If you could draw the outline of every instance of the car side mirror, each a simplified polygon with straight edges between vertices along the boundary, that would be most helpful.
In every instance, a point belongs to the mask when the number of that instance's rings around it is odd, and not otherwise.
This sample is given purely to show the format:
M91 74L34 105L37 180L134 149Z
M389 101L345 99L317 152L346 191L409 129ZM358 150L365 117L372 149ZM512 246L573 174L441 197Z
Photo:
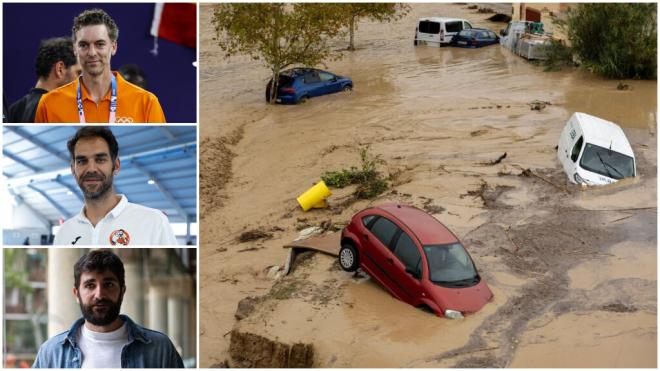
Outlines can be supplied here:
M333 77L331 81L334 82L335 82L339 79L336 77L337 76Z
M410 274L413 278L420 279L421 277L421 275L419 271L411 268L410 267L406 267L405 269L406 273Z

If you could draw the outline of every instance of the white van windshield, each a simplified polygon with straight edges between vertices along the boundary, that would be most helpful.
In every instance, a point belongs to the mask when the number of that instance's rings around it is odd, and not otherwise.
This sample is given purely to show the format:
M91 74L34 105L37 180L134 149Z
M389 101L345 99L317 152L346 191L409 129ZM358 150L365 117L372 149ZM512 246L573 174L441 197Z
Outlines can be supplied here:
M584 150L580 164L582 168L617 180L634 176L634 159L618 152L589 143L587 143Z

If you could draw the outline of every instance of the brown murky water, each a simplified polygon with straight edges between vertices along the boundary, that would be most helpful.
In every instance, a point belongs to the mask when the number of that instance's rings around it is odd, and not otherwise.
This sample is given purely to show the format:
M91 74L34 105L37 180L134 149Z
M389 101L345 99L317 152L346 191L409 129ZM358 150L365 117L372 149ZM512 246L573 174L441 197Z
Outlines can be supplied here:
M200 15L201 207L200 366L214 366L228 358L229 331L235 327L292 342L314 342L317 367L458 367L483 366L539 367L656 367L657 326L656 141L656 81L623 81L632 89L617 91L618 81L600 79L582 71L545 72L498 46L475 49L413 47L412 37L417 17L439 15L467 18L475 25L497 30L504 26L484 20L486 16L453 4L414 4L411 14L395 24L360 23L357 36L358 50L327 66L330 71L353 78L355 91L315 98L300 106L270 106L263 101L263 89L270 75L263 66L242 56L226 61L211 39L210 6L202 5ZM281 247L296 237L300 227L328 221L340 225L371 202L361 201L328 210L300 211L294 199L319 179L322 172L358 164L357 147L365 143L386 162L381 171L398 175L391 192L372 202L401 201L421 207L436 206L434 215L462 238L496 296L482 311L459 322L437 318L395 300L369 279L355 279L333 267L333 259L319 254L277 285L296 282L295 287L305 287L286 300L270 299L249 318L237 323L233 316L239 299L268 294L275 283L264 274L268 267L283 264L287 253ZM590 113L621 124L631 142L638 161L639 177L602 188L582 190L567 185L554 151L561 128L574 111ZM272 230L273 238L244 243L235 241L240 233L253 228ZM532 111L528 104L534 100L551 102L543 111ZM338 206L350 190L337 191L328 201ZM485 183L488 191L483 198L466 195ZM545 179L519 176L528 167ZM484 165L506 152L507 158L496 166Z

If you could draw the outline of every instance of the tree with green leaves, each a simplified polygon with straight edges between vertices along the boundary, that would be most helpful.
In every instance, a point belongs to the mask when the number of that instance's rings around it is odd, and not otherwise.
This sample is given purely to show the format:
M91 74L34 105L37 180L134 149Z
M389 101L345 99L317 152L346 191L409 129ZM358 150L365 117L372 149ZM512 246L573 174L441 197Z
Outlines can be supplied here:
M341 16L349 30L349 45L348 50L355 50L354 36L357 29L357 24L360 19L370 19L379 22L389 22L398 20L405 16L410 10L410 5L399 3L340 3L336 5Z
M272 85L270 91L270 102L275 102L280 72L286 68L293 65L314 66L327 60L341 58L341 52L332 49L329 44L329 40L338 35L343 25L332 4L314 3L222 3L216 5L212 21L215 27L216 41L227 57L238 54L246 54L264 63L272 73Z
M653 79L657 78L657 31L656 27L657 9L657 3L583 3L569 10L567 19L559 24L566 28L571 47L584 66L601 75L611 78L622 78Z

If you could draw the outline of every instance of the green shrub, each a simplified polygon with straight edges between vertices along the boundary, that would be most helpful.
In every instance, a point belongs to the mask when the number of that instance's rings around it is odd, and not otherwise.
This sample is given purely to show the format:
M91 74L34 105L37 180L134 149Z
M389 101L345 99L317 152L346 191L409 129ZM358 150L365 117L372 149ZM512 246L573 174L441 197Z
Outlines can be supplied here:
M550 43L545 46L545 54L547 58L541 62L543 63L545 71L558 71L563 67L573 65L573 53L572 49L560 41L556 40L552 40Z
M595 73L611 78L655 79L657 75L657 38L656 27L657 7L656 3L582 3L569 10L565 25L572 48L584 66Z
M361 164L360 168L354 166L349 169L344 169L336 171L328 171L321 175L321 179L330 187L341 188L353 184L358 184L354 195L358 198L363 199L375 198L389 188L387 182L383 177L381 173L377 170L377 164L384 162L379 157L371 155L369 151L369 145L359 148Z

